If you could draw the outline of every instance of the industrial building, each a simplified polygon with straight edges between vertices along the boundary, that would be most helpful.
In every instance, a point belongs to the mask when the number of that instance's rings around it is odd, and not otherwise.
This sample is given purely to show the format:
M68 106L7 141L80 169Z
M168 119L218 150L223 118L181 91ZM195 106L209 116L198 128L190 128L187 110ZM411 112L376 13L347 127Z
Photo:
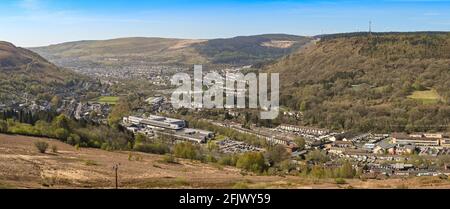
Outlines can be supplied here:
M399 133L395 133L392 135L393 143L396 144L401 144L405 145L408 144L412 144L417 146L432 147L438 147L443 145L447 146L448 140L449 142L449 137L443 134L439 133L435 133L431 134L427 133L419 133L411 134Z
M127 129L136 133L143 133L147 135L156 136L168 136L177 139L199 143L206 143L210 139L214 138L214 133L209 131L194 129L187 128L186 121L178 119L164 117L162 116L151 115L147 117L131 116L123 117L123 125L127 127Z

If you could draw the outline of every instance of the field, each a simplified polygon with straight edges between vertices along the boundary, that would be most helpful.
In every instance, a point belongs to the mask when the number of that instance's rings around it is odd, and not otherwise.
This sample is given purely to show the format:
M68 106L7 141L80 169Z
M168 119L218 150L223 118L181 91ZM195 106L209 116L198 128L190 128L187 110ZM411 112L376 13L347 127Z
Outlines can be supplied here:
M119 97L109 96L103 96L99 98L95 101L97 102L105 104L116 105L120 98Z
M441 99L440 95L433 89L434 90L418 91L413 92L413 94L408 97L408 98L420 101L422 101L423 104L434 104L438 103Z
M119 188L126 188L263 188L267 189L278 188L295 188L304 189L317 188L321 189L336 188L402 188L406 187L411 188L450 188L450 181L437 178L405 179L391 179L382 181L372 180L365 181L357 180L346 180L345 184L337 184L335 180L323 180L290 176L259 176L243 173L236 168L219 166L214 164L203 164L199 162L179 159L177 164L164 163L163 156L132 152L108 152L103 150L82 148L78 150L71 146L55 140L22 136L0 135L0 188L114 188L114 175L112 167L115 163L119 163ZM45 154L40 154L33 144L39 140L57 146L58 150L55 154L50 150Z

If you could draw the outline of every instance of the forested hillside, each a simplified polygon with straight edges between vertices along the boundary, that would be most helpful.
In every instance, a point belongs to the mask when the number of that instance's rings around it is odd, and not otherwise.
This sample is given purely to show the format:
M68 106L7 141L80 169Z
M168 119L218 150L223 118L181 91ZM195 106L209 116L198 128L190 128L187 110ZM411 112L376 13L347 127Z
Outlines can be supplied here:
M84 78L70 71L59 68L46 60L37 54L26 49L17 47L10 43L0 41L0 103L20 100L37 96L43 98L52 96L47 93L54 92L60 92L64 91L65 87L73 86L77 83L82 82Z
M226 39L198 40L192 39L142 38L144 37L130 38L125 38L96 41L81 41L58 44L44 47L30 48L34 51L40 54L60 66L67 67L80 67L80 65L95 66L119 66L133 64L140 64L144 63L150 65L173 64L183 64L187 65L200 64L217 64L240 65L249 65L267 61L277 59L290 53L309 42L312 38L299 36L279 34L270 34L268 35L244 36Z
M449 131L450 112L450 33L419 33L365 34L352 34L320 37L323 39L315 45L283 59L276 63L266 67L267 71L281 73L282 104L292 109L299 110L305 113L301 124L332 128L342 130L375 131L379 132L396 131Z

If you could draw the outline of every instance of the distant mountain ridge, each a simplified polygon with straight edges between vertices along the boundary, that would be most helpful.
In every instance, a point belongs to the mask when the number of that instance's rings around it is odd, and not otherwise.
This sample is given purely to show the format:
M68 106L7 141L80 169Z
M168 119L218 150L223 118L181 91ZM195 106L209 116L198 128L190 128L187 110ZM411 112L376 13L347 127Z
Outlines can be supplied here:
M113 39L109 40L91 41L81 41L64 43L43 47L29 48L34 52L38 53L53 62L64 67L70 67L82 63L87 63L95 65L109 65L140 62L147 64L219 64L242 65L249 65L265 61L277 59L294 51L312 39L308 37L279 34L267 34L269 35L243 36L227 39L197 40L191 39L146 38L142 37Z
M263 61L268 61L280 58L293 52L312 40L311 38L299 36L280 34L266 34L268 35L243 36L227 39L216 39L200 44L196 45L196 47L201 54L208 58L212 63L221 64L254 64Z

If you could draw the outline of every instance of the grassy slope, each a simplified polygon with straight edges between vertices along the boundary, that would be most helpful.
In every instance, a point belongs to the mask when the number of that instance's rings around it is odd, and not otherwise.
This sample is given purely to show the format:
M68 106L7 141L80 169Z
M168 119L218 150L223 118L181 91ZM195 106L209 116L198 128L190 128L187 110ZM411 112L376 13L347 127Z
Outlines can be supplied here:
M215 62L219 60L226 61L220 63L231 64L247 64L265 60L269 58L277 58L287 54L297 47L307 42L309 38L285 35L265 35L261 36L239 37L231 39L200 40L178 39L150 38L126 38L98 41L82 41L59 44L45 47L32 48L32 50L40 54L57 63L68 58L86 62L91 62L100 63L104 65L113 65L119 63L132 63L138 61L142 61L150 63L177 64L194 64ZM292 48L263 47L262 44L272 40L283 40L296 42Z
M123 38L101 41L85 41L73 42L49 46L49 47L32 48L32 50L45 56L52 60L56 60L64 58L71 58L78 59L82 61L92 61L105 64L114 64L113 60L108 58L118 59L127 62L131 62L134 60L141 60L149 62L158 62L162 63L169 62L184 62L191 63L204 61L204 58L188 47L190 43L202 42L201 41L177 39L149 38Z
M179 164L169 164L162 162L163 156L132 152L110 152L94 149L85 149L77 150L73 147L55 140L29 137L4 135L0 135L0 188L113 188L114 176L111 168L114 163L120 163L119 174L119 183L121 187L128 188L266 188L346 188L350 186L354 188L397 188L406 186L410 188L450 188L450 181L437 178L404 179L392 179L383 181L371 180L366 181L354 180L347 180L345 185L337 185L334 179L326 180L310 179L288 176L289 177L241 175L239 170L229 167L222 167L179 159ZM58 153L39 154L33 144L38 141L45 141L58 147Z

